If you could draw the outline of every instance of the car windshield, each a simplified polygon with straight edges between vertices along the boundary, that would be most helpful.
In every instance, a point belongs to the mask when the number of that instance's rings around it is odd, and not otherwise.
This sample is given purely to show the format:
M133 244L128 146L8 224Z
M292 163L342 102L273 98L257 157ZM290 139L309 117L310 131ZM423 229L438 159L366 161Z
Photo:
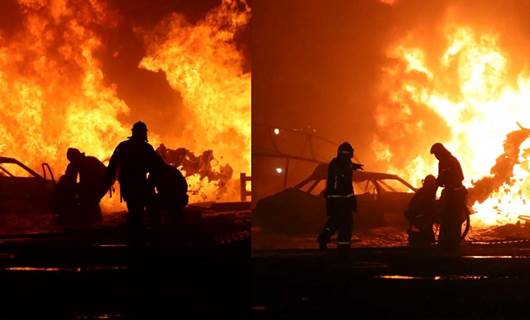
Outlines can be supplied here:
M17 177L33 177L33 175L23 168L17 164L15 163L3 163L1 164L0 165L0 176Z
M376 187L373 182L369 180L363 181L355 181L353 184L354 189L354 193L359 195L362 194L369 194L376 195L377 191ZM310 192L311 194L316 195L320 195L323 190L324 192L326 185L326 180L320 180L316 185ZM302 189L303 191L308 192L310 187L314 183L307 183Z
M376 195L377 191L376 187L373 182L369 180L364 180L366 181L355 181L354 184L354 193L359 195L364 194L369 194Z
M380 179L382 180L377 180L383 191L390 192L414 192L409 187L399 180L395 179Z

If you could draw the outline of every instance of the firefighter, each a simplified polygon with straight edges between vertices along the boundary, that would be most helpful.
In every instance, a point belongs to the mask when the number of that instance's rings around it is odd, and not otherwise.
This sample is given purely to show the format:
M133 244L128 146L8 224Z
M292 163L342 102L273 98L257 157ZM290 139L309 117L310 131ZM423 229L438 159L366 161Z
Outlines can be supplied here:
M112 185L116 176L119 182L121 195L126 202L128 211L129 243L131 247L137 247L143 243L144 229L144 216L147 214L158 216L153 205L154 191L153 187L148 180L148 175L152 173L160 159L153 148L148 142L147 131L147 127L144 122L138 121L132 126L132 134L129 138L118 145L111 157L105 179L105 191L109 189Z
M433 175L429 175L424 178L422 187L416 192L410 201L407 210L405 211L405 215L410 224L408 232L408 237L409 245L414 246L431 245L434 241L434 237L433 228L434 218L437 208L436 202L437 180Z
M158 165L150 178L157 191L156 195L157 205L160 210L166 213L167 218L166 223L170 228L172 235L171 239L180 245L186 243L191 237L191 233L190 226L184 216L184 210L188 202L188 185L186 180L180 171L172 165L165 163L161 158Z
M87 156L75 148L68 148L66 156L69 162L64 174L57 183L53 198L54 208L60 219L66 219L70 221L68 222L82 224L91 223L101 219L101 212L99 204L104 186L104 180L106 169L105 165L99 160L92 156Z
M438 241L442 247L451 248L458 248L461 238L461 225L465 214L466 204L466 199L467 191L462 183L464 178L462 169L458 160L440 143L436 143L432 145L430 152L439 160L437 183L438 186L443 188L440 200L440 233Z
M363 165L351 162L354 152L352 147L348 142L344 142L338 148L338 152L337 157L332 160L328 167L328 174L325 193L326 199L327 220L323 229L319 235L317 240L321 250L327 249L327 244L332 235L337 231L338 235L337 248L342 249L350 248L353 225L353 214L357 209L356 199L354 194L352 180L352 171L362 169Z
M161 160L153 175L153 183L156 187L158 192L158 198L162 207L163 207L167 210L169 214L176 215L181 215L184 208L188 203L188 197L187 193L188 189L188 185L186 180L180 171L175 167Z
M102 191L104 187L104 179L106 172L106 166L98 159L92 156L87 156L75 148L69 148L67 151L67 158L70 162L67 167L65 173L65 178L74 184L79 177L78 189L79 197L79 202L82 208L91 213L97 218L101 218L101 213L99 205L101 198Z

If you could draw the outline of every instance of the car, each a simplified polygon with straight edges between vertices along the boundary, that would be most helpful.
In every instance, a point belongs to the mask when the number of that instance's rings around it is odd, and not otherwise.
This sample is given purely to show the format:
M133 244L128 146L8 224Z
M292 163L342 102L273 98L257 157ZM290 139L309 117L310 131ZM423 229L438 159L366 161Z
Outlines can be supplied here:
M8 157L0 157L0 213L10 212L11 213L34 212L50 212L50 198L54 188L55 182L52 170L47 163L42 163L42 170L43 174L41 175L16 159Z
M321 163L316 167L311 175L299 183L282 191L257 201L252 224L262 227L264 231L283 234L318 233L324 224L326 218L325 199L323 195L327 174L327 164ZM417 189L397 175L386 173L359 171L353 171L353 177L354 191L357 197L358 209L355 218L355 228L366 228L389 225L407 226L408 222L403 214L409 202Z

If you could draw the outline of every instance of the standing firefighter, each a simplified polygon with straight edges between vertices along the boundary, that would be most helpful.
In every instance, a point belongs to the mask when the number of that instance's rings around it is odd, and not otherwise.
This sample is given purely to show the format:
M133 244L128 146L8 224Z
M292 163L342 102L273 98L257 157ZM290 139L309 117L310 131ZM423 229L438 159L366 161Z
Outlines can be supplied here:
M148 180L148 174L152 173L160 158L148 142L147 135L147 127L143 122L139 121L134 124L132 128L132 135L126 140L120 143L116 148L110 160L105 180L105 190L108 190L112 184L116 176L120 184L120 192L127 204L128 212L129 244L132 246L137 246L142 243L144 231L144 215L146 212L153 215L153 202L154 191L152 186Z
M326 200L327 220L324 228L318 237L319 246L322 250L326 249L330 238L338 230L338 239L337 246L339 249L350 248L353 225L353 214L357 209L356 199L353 191L352 176L353 170L362 169L362 165L351 162L354 151L352 147L349 143L345 142L339 146L337 157L332 160L328 167L328 174L326 188Z
M461 166L458 160L440 143L435 143L431 148L430 152L439 160L439 164L437 181L437 185L443 188L440 200L440 227L439 244L444 247L450 248L454 248L458 247L460 243L462 219L465 215L467 191L462 183L464 178Z

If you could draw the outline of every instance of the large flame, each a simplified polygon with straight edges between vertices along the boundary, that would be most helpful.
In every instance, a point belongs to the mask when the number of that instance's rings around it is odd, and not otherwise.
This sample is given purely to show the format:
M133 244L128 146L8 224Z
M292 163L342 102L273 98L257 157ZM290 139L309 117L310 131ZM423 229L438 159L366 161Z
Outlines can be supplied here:
M68 146L79 146L89 154L105 159L112 152L115 142L126 136L128 131L118 120L118 116L127 113L128 109L124 102L117 97L114 88L103 85L103 74L93 52L102 46L100 40L88 26L92 24L109 24L103 13L104 7L87 5L83 14L67 6L67 1L31 1L27 0L18 2L24 12L23 28L10 38L0 37L0 109L2 113L0 124L0 154L17 158L31 166L38 168L41 162L49 162L56 170L64 168L66 164L65 151Z
M116 145L130 134L130 124L123 121L130 108L118 97L115 86L104 83L104 74L96 53L103 48L102 40L95 30L114 27L119 13L108 7L106 1L36 0L17 0L23 16L20 30L9 36L0 33L0 113L0 155L14 157L34 168L39 168L42 162L50 163L57 176L63 171L67 163L65 151L71 145L102 160L108 159ZM226 1L196 24L187 23L181 16L173 14L153 33L135 30L145 35L149 54L141 61L141 67L156 71L164 71L171 86L184 98L186 106L190 111L187 119L182 119L183 126L174 128L176 133L185 130L188 135L160 136L155 128L150 127L150 140L154 144L169 141L171 147L184 146L198 153L212 149L221 163L214 164L220 167L228 163L237 172L250 172L250 75L241 71L242 55L235 48L233 36L237 29L248 21L249 10L245 3L242 10L235 1ZM231 193L220 194L216 184L195 174L189 177L192 190L201 190L192 194L192 201L236 198L238 187L234 186ZM163 30L163 26L167 26L166 35L159 37Z
M500 45L500 35L474 29L470 26L448 20L442 31L446 41L440 50L436 50L426 40L421 41L412 33L393 44L386 53L392 62L385 68L382 90L387 98L377 107L376 120L379 131L373 143L378 159L387 165L389 169L418 185L426 174L437 172L436 161L428 152L430 145L435 142L443 142L460 161L464 170L466 186L472 189L479 179L492 178L496 174L495 165L507 156L505 141L510 133L519 130L518 123L529 126L530 76L523 71L514 74L509 68L510 55ZM530 143L526 136L519 144L509 168L508 177L488 194L487 199L472 203L475 213L471 219L474 225L489 225L517 221L519 214L530 214L530 206L525 200L530 194L528 150Z
M208 14L205 19L196 25L190 25L181 15L173 14L160 24L155 32L145 35L148 46L148 54L140 63L140 67L153 71L163 71L170 85L182 94L183 99L190 112L189 117L182 120L182 126L177 129L183 131L181 145L192 150L198 150L207 146L215 150L222 150L223 160L229 163L236 173L243 172L250 172L250 114L251 110L250 81L250 73L243 73L241 53L233 46L234 37L241 26L248 23L250 8L244 3L232 0L223 0L220 6ZM193 185L206 182L197 176L191 179ZM230 197L237 198L239 189L234 185ZM216 164L216 171L221 171L220 164Z

